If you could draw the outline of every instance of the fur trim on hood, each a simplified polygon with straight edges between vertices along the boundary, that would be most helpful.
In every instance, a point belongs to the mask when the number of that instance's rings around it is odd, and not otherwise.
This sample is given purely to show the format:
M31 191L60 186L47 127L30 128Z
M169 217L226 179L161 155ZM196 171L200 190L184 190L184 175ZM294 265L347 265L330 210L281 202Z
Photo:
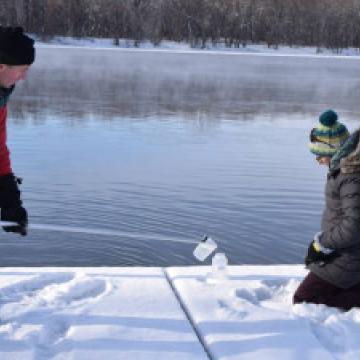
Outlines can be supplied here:
M358 129L349 137L333 157L331 161L330 168L330 172L340 169L341 173L348 174L360 172L360 129Z

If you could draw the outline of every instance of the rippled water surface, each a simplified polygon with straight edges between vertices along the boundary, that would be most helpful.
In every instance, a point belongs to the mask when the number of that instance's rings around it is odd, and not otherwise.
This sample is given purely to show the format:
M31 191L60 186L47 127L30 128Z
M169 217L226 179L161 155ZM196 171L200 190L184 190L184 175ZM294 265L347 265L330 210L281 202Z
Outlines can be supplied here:
M184 54L159 52L39 48L37 60L26 81L19 85L10 101L8 135L14 172L24 178L23 197L32 223L126 232L135 236L112 236L32 230L26 238L0 232L0 265L61 265L66 266L141 265L162 266L197 264L192 255L193 245L153 240L154 236L198 240L205 234L213 236L232 264L256 264L299 263L312 236L319 228L326 171L318 167L307 148L308 132L320 112L329 107L336 109L351 130L357 126L360 89L359 60L241 55Z

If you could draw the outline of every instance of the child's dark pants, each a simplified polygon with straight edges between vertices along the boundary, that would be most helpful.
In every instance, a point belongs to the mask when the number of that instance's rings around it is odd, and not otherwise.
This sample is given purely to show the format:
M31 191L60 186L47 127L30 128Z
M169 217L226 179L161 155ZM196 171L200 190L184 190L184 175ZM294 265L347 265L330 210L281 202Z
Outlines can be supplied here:
M305 277L305 278L296 291L293 298L293 304L304 302L318 304L324 304L328 306L340 308L345 310L349 310L354 307L360 307L360 283L348 289L343 289L335 286L321 279L311 272Z

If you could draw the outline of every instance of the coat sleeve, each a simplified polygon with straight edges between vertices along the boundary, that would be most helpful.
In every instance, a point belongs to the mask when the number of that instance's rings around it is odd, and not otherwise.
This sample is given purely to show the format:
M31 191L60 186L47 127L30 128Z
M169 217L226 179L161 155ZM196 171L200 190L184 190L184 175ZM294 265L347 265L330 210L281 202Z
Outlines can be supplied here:
M12 172L11 166L10 155L7 145L7 130L6 126L7 114L7 108L8 107L4 106L0 108L0 175L4 175L8 174Z
M325 231L321 237L320 241L323 246L334 250L350 248L354 246L360 246L360 175L354 176L345 180L344 180L340 186L341 214L341 219L336 225Z

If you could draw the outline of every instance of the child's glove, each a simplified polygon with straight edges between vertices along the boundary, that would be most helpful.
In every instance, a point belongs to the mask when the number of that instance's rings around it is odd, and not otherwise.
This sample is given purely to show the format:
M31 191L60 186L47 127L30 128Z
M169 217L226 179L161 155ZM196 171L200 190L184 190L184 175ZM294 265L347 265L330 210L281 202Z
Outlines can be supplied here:
M315 234L314 240L311 242L308 248L307 256L305 258L305 265L307 266L311 264L312 263L317 263L321 266L324 266L325 264L330 262L335 259L338 255L336 251L323 247L320 242L320 237L322 233L323 232L318 232L320 233Z

